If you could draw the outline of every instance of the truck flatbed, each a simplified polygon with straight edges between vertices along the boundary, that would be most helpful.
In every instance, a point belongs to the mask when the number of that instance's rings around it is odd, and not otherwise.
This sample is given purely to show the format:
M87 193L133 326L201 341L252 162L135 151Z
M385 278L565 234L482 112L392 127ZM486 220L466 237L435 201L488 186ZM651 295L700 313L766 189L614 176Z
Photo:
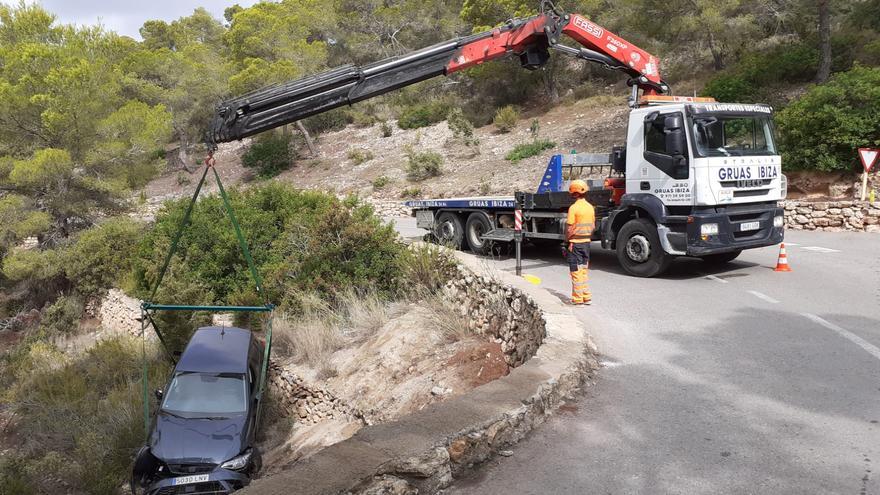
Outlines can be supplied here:
M407 201L404 203L407 207L417 209L424 208L470 209L469 208L508 210L515 208L516 202L514 196L498 196L488 197L473 197L433 199Z

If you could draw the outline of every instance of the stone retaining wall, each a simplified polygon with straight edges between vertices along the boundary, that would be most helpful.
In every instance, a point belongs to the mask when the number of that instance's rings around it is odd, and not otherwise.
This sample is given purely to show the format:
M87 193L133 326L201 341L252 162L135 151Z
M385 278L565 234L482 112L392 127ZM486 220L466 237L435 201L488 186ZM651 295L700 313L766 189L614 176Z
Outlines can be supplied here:
M457 270L446 285L443 292L461 308L462 315L469 315L469 329L480 335L490 336L501 344L506 363L512 367L517 367L533 356L543 341L546 331L541 311L531 298L509 285L505 285L488 275L478 275L461 265L457 265Z
M100 320L103 327L108 330L127 333L134 336L140 336L141 326L141 322L137 320L141 315L141 301L137 299L129 297L121 290L115 288L109 290L107 294L101 302L96 314Z
M378 217L407 217L411 216L412 210L404 205L402 201L388 200L369 197L363 199L366 203L371 205L374 209Z
M359 419L365 424L371 424L361 412L355 410L326 390L317 386L308 384L301 378L292 372L285 370L275 361L270 359L269 374L269 381L270 393L289 417L293 417L300 423L307 425L312 425L328 419Z
M849 231L880 232L880 202L872 204L868 202L850 201L810 202L798 201L785 201L781 203L785 210L785 228L795 230L809 230L834 232Z

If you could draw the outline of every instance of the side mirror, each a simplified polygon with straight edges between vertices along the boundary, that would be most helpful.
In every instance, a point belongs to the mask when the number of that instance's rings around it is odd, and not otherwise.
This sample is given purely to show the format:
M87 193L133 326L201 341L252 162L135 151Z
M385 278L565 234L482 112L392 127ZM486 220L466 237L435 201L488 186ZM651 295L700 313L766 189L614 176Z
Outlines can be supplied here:
M665 145L667 154L671 156L679 156L685 154L686 145L686 141L684 132L682 119L680 115L673 115L665 117L664 121Z
M156 396L157 401L161 401L164 395L164 391L161 389L156 389L154 392L155 398Z

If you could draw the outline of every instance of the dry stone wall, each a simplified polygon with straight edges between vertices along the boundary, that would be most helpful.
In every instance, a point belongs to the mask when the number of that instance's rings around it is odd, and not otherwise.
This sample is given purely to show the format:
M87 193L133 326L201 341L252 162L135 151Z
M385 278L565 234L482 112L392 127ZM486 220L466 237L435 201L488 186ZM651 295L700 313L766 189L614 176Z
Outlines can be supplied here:
M328 391L318 386L308 384L293 372L286 370L274 361L270 360L269 373L269 384L272 396L288 417L294 417L300 424L312 425L328 419L359 419L365 424L371 424L362 413L349 406Z
M859 231L875 233L880 232L880 202L874 203L855 201L840 201L818 202L786 201L782 203L785 210L785 228L795 230L806 230L836 232L849 231Z
M477 275L461 265L456 265L456 269L444 288L444 292L456 303L463 315L467 315L469 319L469 329L480 335L490 336L500 343L507 364L512 367L517 367L534 355L546 335L545 323L541 311L532 299L518 290L485 275Z
M136 336L140 336L141 326L141 322L137 319L141 317L140 300L127 296L123 291L114 288L109 290L98 308L97 315L101 321L102 326L106 329L111 331L127 333Z

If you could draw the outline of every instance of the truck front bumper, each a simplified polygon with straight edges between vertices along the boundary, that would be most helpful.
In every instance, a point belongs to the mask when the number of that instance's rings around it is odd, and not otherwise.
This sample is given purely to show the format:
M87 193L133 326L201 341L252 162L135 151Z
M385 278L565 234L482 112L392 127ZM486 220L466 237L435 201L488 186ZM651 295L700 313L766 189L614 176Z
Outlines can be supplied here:
M751 210L738 210L734 212L717 213L707 212L696 212L691 216L687 225L687 237L686 254L690 256L701 256L769 246L781 243L784 238L784 227L774 225L774 218L784 216L784 209L776 207L768 208L764 207ZM717 224L718 228L717 234L707 235L703 234L703 225Z

